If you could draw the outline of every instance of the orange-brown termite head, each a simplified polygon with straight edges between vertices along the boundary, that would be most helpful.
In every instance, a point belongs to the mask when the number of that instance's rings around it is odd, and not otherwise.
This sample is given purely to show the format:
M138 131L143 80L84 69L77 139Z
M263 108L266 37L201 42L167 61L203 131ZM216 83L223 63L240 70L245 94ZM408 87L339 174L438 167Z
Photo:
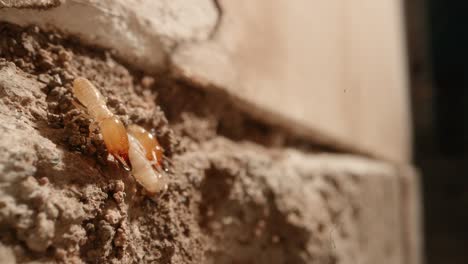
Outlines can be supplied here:
M129 125L128 128L128 133L133 136L137 140L138 140L141 145L144 149L146 154L147 159L153 164L159 167L163 166L162 165L163 155L164 150L160 145L156 137L145 129L137 125Z
M79 77L74 80L73 85L73 94L84 107L88 113L95 121L98 125L108 152L121 162L125 169L129 170L129 160L128 155L129 145L127 133L124 125L107 107L106 102L102 95L90 81L85 78Z

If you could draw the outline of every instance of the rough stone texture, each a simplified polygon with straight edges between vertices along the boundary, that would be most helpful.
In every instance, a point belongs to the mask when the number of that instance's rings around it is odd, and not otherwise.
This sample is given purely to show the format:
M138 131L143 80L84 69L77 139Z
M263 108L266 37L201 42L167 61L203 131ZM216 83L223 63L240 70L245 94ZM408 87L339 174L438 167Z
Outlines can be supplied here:
M167 61L167 54L179 43L203 40L208 38L217 23L218 15L215 5L211 0L195 0L188 4L183 0L137 1L119 0L65 0L57 3L57 7L44 10L18 9L8 8L0 9L0 19L22 25L34 24L46 28L57 28L80 37L84 42L113 49L119 57L149 71L155 71L164 67ZM42 1L28 1L41 7ZM9 3L3 4L0 0L0 7L10 7Z
M281 126L302 137L342 151L364 154L402 163L409 163L411 155L411 143L400 4L400 0L383 1L365 0L358 3L334 0L318 2L303 0L293 4L280 0L255 1L245 0L199 0L195 1L171 0L120 1L68 0L58 7L45 11L6 9L0 10L1 19L23 25L33 23L44 27L50 25L79 36L86 42L114 49L121 58L146 71L160 70L169 64L180 69L182 73L236 98L239 106L271 124Z
M288 147L277 133L271 133L269 127L251 119L224 101L225 96L194 87L191 80L174 79L170 74L151 76L130 69L104 50L84 46L56 32L44 32L36 27L24 29L6 24L0 24L0 170L0 260L5 263L23 262L112 263L395 263L415 263L410 255L420 253L410 247L412 239L419 239L417 219L405 212L417 212L415 176L387 163L350 155L304 152ZM97 131L89 131L90 120L71 104L70 82L77 76L84 76L93 81L108 100L108 105L126 124L137 123L148 128L155 128L171 162L165 165L169 168L170 185L168 192L155 202L147 197L130 175L107 158L107 154ZM413 182L409 185L403 176Z
M400 169L401 183L401 194L403 202L401 209L402 209L403 227L403 236L406 240L405 244L404 253L408 263L425 263L423 255L424 250L423 247L424 236L422 220L422 195L420 187L420 179L417 171L410 167L404 167Z
M55 7L61 4L61 0L3 0L1 1L0 2L0 9L3 8L34 8L41 9Z

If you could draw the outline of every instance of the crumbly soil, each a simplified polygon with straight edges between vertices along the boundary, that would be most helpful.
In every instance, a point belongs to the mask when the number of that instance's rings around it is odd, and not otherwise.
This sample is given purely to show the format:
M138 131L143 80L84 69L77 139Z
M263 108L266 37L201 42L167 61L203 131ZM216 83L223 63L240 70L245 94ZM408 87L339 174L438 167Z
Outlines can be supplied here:
M21 28L10 24L0 24L0 258L4 263L36 261L40 263L279 263L346 263L360 252L353 223L360 222L359 190L363 174L386 174L389 170L387 166L364 159L336 155L306 154L288 147L289 138L274 128L256 121L238 110L221 94L198 87L190 80L182 79L170 71L154 76L148 76L116 60L111 51L79 44L78 40L57 32L44 32L36 27ZM170 161L166 163L170 180L169 190L157 199L151 200L129 174L109 158L98 131L88 130L92 120L72 103L71 82L78 75L91 80L107 99L108 107L126 124L138 124L155 131ZM344 250L335 250L339 242ZM361 173L363 166L368 172Z

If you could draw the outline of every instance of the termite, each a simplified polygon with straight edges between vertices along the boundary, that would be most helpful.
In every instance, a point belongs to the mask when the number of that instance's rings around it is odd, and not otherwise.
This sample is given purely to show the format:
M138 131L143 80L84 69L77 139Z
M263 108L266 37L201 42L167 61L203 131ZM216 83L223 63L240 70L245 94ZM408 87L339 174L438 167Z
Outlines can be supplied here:
M108 152L119 161L120 161L126 170L130 168L128 163L129 141L126 129L122 122L108 109L106 102L103 96L91 82L85 78L79 77L73 81L73 94L84 107L87 112L94 120L98 125Z
M150 195L161 194L166 190L168 186L168 182L167 177L164 172L161 166L154 167L154 161L148 158L149 154L148 150L152 151L151 146L152 144L148 145L146 140L141 141L141 137L137 138L131 134L128 135L129 141L129 154L128 152L130 163L132 164L132 168L131 172L135 178L137 182L141 184ZM154 158L153 154L150 154L151 158Z
M160 145L156 137L141 126L136 125L132 124L134 125L129 125L127 129L129 134L139 141L139 142L144 149L146 154L147 159L157 168L162 166L163 154L164 150Z

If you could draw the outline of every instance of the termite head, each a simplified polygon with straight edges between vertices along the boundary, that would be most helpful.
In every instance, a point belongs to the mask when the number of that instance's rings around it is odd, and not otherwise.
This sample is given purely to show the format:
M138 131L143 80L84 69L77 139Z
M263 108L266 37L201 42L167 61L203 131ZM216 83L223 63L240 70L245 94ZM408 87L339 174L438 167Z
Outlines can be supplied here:
M156 137L151 133L142 127L137 125L129 125L128 128L128 133L134 137L141 145L144 149L148 160L155 164L157 168L161 168L163 159L163 154L164 150L160 145Z
M102 120L99 124L100 130L105 144L108 151L111 155L121 163L126 170L130 170L130 164L128 155L129 147L129 143L127 133L125 127L121 121L117 117L113 116Z

